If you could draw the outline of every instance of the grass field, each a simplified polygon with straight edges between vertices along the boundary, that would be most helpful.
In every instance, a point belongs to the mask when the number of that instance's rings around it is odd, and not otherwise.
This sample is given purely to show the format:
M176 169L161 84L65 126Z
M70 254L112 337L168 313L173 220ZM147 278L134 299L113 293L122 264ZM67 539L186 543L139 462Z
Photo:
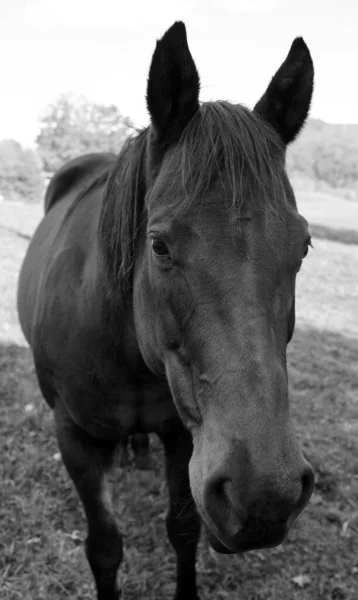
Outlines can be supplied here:
M226 557L210 552L205 539L201 541L198 565L201 600L357 600L358 594L358 245L354 244L350 232L358 230L358 219L354 223L352 215L335 219L331 213L317 211L312 223L323 228L327 239L316 239L298 279L296 332L289 350L289 370L292 412L300 440L316 471L316 490L312 500L283 545L273 550L251 552L241 556ZM27 246L27 238L40 216L40 209L20 206L10 208L3 204L0 208L0 462L0 600L89 600L94 598L94 589L81 542L85 534L85 524L82 510L59 457L54 437L52 417L37 388L30 353L18 328L15 304L15 293L18 270ZM121 573L124 600L171 600L174 588L174 557L164 531L166 501L161 452L157 440L152 439L155 467L149 472L117 469L114 475L118 517L125 535L125 559ZM299 206L310 204L310 212L315 210L313 198L299 200Z

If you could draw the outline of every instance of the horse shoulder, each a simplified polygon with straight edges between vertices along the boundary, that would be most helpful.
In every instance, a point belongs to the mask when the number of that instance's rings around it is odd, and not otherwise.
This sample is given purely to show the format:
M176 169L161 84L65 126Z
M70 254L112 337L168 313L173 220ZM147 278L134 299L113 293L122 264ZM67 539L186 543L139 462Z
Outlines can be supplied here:
M51 179L45 195L45 213L47 213L70 189L83 184L87 180L93 179L95 175L100 173L114 164L116 157L113 153L93 153L91 154L83 155L65 163L54 175Z

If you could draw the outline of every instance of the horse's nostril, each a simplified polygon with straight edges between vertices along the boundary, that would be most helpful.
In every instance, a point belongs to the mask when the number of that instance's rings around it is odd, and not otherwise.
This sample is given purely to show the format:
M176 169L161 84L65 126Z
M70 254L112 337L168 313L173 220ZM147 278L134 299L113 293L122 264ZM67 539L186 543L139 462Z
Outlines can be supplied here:
M204 494L204 502L205 508L208 512L208 513L214 521L222 521L223 518L227 518L230 512L230 499L227 491L227 487L229 480L223 477L215 477L207 482Z
M216 491L217 495L221 498L222 501L229 502L229 497L227 491L227 485L229 481L224 479L220 481L219 481L217 485L217 489Z
M215 524L225 528L226 532L232 535L236 534L247 517L246 512L241 505L239 499L239 495L232 480L226 477L216 476L209 480L206 486L204 494L204 506L210 518Z
M308 464L301 478L302 492L301 494L300 505L303 508L308 502L312 494L314 487L314 475L312 467Z
M219 478L213 481L212 481L209 488L209 492L215 497L216 501L219 501L220 503L229 501L228 500L228 498L226 488L227 480L223 478Z

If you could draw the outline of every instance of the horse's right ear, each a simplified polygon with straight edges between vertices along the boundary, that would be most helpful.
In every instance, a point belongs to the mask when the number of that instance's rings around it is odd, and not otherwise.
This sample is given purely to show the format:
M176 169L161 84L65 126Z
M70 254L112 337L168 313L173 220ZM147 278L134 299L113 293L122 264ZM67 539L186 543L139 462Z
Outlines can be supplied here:
M183 130L199 108L199 91L200 83L197 70L188 46L185 25L181 22L175 22L172 26L157 43L153 56L149 72L147 91L147 105L155 135L155 140L164 146L178 140Z

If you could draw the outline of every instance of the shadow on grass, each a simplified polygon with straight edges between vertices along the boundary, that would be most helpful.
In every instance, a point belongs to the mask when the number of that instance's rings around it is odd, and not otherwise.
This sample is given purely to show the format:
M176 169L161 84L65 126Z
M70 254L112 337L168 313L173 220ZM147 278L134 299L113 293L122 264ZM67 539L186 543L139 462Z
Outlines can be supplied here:
M302 330L298 327L288 350L288 371L291 395L291 407L295 425L316 467L336 473L336 479L341 481L342 485L350 486L353 482L349 481L353 470L358 474L358 371L357 367L358 341L333 332L310 329ZM355 490L356 496L354 502L358 502L358 479Z
M239 597L258 600L356 600L356 574L358 550L358 537L353 516L358 504L358 457L357 447L358 405L357 399L358 381L357 371L358 341L331 332L297 328L288 353L292 413L301 443L314 462L318 487L315 497L291 531L286 542L278 548L229 557L215 556L209 552L205 539L201 541L198 559L199 585L202 600L217 597L233 600ZM0 580L3 574L2 600L13 600L16 596L32 600L47 598L58 600L70 597L74 600L94 599L92 580L84 555L82 543L85 536L85 523L79 502L63 466L57 459L57 449L51 412L38 391L30 349L0 344L0 481L0 519L3 524L0 531ZM117 481L115 494L118 518L125 537L125 558L121 578L124 598L129 599L163 600L172 597L175 572L174 555L166 536L164 518L167 506L159 444L154 443L154 470L148 473L132 470L116 471ZM306 575L306 582L301 587L293 579Z
M6 226L0 225L0 228L5 231L9 233L12 233L17 236L21 238L27 240L25 241L30 241L32 236L21 232L12 228Z
M326 226L314 224L310 224L309 227L314 243L314 239L325 239L329 241L333 241L343 243L349 245L358 245L358 231L353 229L339 229L333 228Z

